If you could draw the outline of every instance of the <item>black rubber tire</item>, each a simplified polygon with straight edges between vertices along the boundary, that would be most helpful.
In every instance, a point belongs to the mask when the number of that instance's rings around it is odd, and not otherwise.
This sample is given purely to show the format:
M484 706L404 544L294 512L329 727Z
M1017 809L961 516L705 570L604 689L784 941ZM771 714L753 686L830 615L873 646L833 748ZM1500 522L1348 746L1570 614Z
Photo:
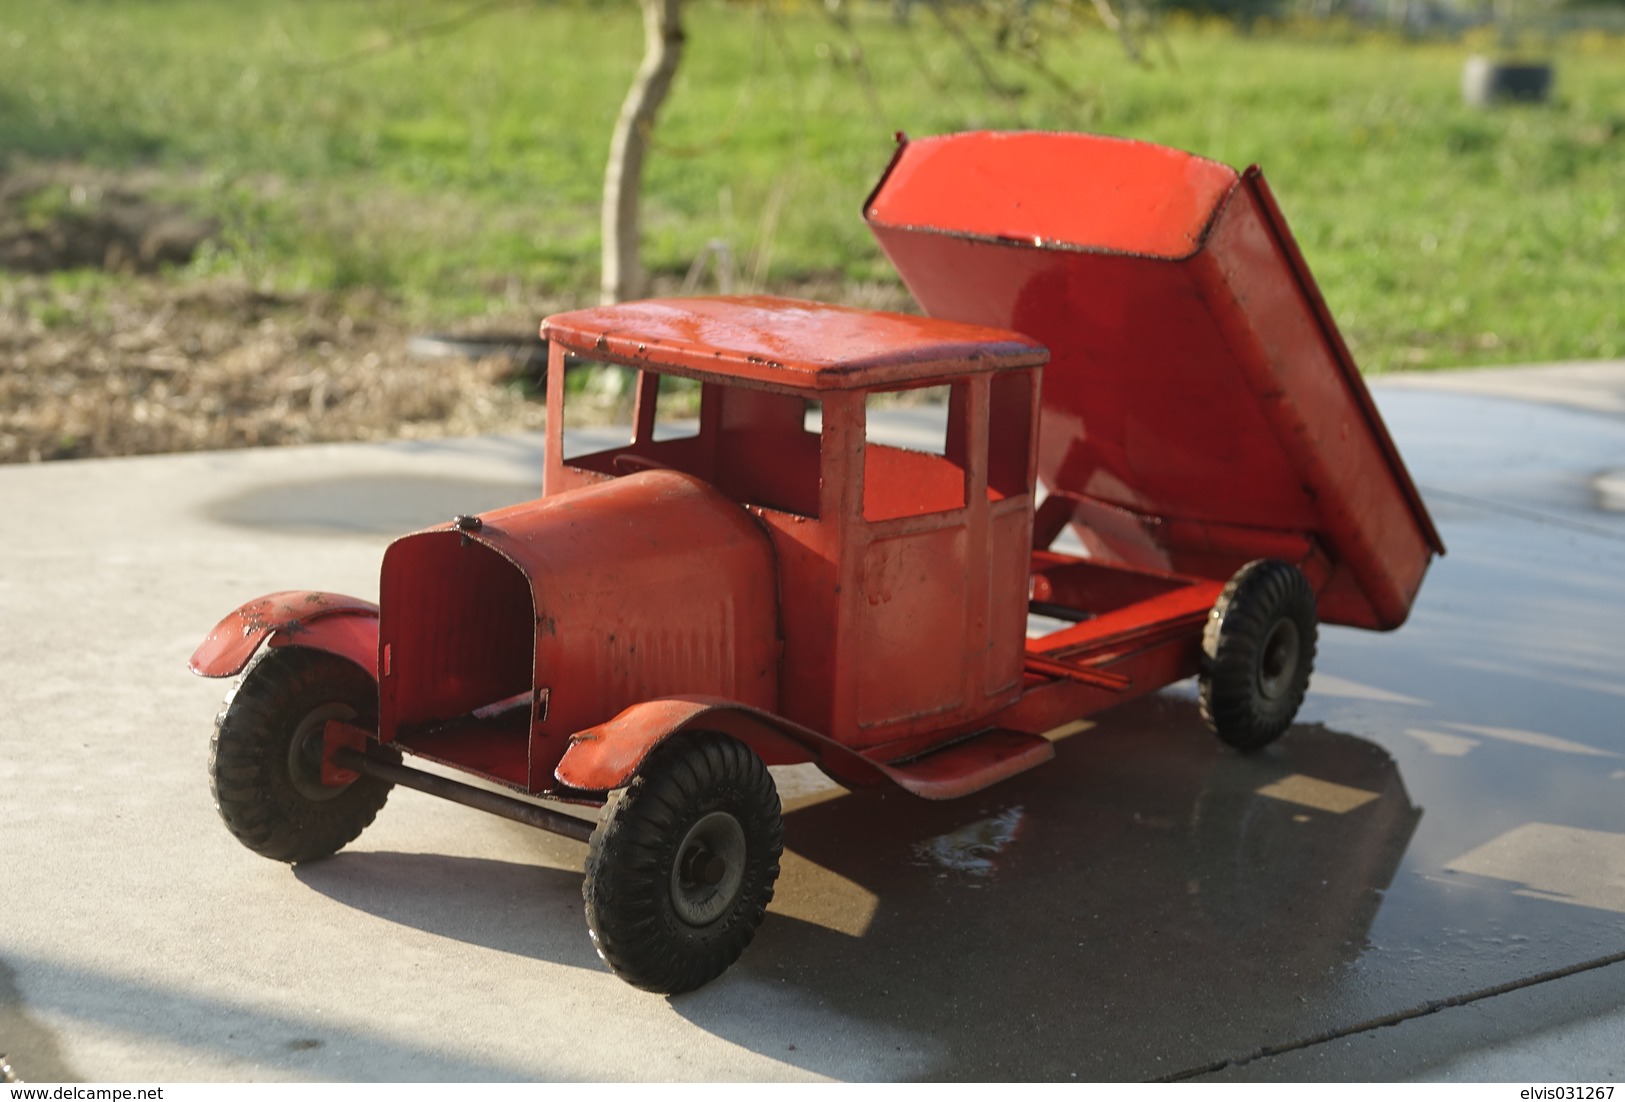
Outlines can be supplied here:
M776 787L761 760L744 744L721 734L706 732L675 736L652 752L617 802L613 802L591 838L583 890L587 922L598 954L617 976L636 987L672 995L702 986L730 967L750 944L772 898L783 847L781 809ZM723 870L703 864L711 849L721 851ZM708 870L721 882L705 880Z
M355 838L372 822L387 799L392 784L366 775L343 787L322 786L319 773L321 729L329 718L342 718L367 727L376 727L377 687L371 675L353 663L330 653L299 647L268 648L246 670L217 716L209 757L211 789L218 812L233 835L249 849L265 857L294 864L330 856Z
M1302 572L1287 562L1266 559L1249 562L1230 579L1212 608L1203 636L1204 668L1199 680L1199 699L1202 716L1222 741L1242 752L1258 750L1286 733L1302 704L1313 667L1317 638L1316 596Z

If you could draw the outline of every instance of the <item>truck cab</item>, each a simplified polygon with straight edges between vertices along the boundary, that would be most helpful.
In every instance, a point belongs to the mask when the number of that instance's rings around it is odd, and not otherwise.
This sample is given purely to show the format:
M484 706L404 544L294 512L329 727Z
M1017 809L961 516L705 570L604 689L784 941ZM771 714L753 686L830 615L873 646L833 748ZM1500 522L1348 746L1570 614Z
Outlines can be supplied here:
M975 721L1015 700L1021 688L1033 503L1039 370L1048 355L1039 344L1016 333L774 297L649 300L550 317L543 328L550 345L545 494L549 497L654 471L679 471L713 487L754 519L772 545L780 651L775 713L854 749L901 747ZM567 415L566 363L574 359L634 369L634 430L625 445L581 453L568 452L563 428ZM945 400L948 416L910 448L876 442L869 431L869 411L895 402ZM714 587L721 602L733 580L711 576L675 584Z

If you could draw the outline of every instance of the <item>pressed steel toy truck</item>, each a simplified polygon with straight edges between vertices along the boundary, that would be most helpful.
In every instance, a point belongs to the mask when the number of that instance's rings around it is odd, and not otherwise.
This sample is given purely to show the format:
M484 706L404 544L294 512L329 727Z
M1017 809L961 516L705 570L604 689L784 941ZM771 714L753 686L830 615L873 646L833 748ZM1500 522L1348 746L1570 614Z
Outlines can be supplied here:
M1048 731L1192 675L1217 735L1240 751L1262 747L1288 729L1306 691L1319 621L1388 630L1404 621L1439 539L1261 176L1143 143L1076 135L976 133L904 143L865 208L871 226L929 318L764 297L653 300L559 314L543 323L550 350L543 497L399 538L384 554L378 604L321 592L273 593L227 615L191 659L197 674L243 677L218 719L210 757L215 797L229 829L253 851L292 863L324 858L356 838L397 782L589 841L584 892L588 924L602 958L627 982L665 993L695 988L723 972L749 944L772 896L782 847L779 799L766 765L813 762L844 785L895 784L929 799L962 796L1052 758ZM566 356L636 370L635 428L624 446L573 455L563 434ZM946 395L946 427L930 449L908 450L869 439L867 411L883 396L928 386ZM403 753L450 765L489 782L479 788L401 765ZM700 392L697 423L666 416L675 380ZM596 826L547 805L558 801L602 807ZM1030 612L1061 626L1030 639ZM1051 546L1070 526L1085 554Z

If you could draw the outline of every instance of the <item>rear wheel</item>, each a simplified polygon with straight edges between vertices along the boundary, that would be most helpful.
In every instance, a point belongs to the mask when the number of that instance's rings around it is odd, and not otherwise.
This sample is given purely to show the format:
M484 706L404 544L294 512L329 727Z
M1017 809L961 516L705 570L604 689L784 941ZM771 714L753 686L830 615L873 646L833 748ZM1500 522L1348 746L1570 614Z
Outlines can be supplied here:
M1312 670L1317 638L1316 601L1312 587L1296 567L1278 560L1258 560L1246 565L1230 579L1212 609L1203 636L1204 668L1198 685L1202 715L1221 740L1241 751L1258 750L1281 736L1290 726L1302 702Z
M690 990L709 982L733 964L751 942L773 894L783 847L779 795L764 764L747 746L725 735L703 733L678 736L653 751L617 803L613 803L591 838L583 890L588 926L600 956L619 977L637 987L668 994Z
M392 784L366 776L342 786L323 785L321 778L322 735L328 720L339 719L370 727L376 726L377 688L373 678L352 662L325 652L299 647L267 649L246 671L217 717L209 761L211 788L218 811L233 835L251 850L271 859L295 863L327 857L353 840L371 823L385 802Z

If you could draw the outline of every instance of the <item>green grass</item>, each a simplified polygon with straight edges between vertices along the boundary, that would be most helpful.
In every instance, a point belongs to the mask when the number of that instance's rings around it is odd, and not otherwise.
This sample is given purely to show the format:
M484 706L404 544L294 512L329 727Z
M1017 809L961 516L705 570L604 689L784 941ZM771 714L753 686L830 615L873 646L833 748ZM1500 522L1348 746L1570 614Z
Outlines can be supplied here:
M1458 74L1474 43L1413 42L1338 28L1237 34L1221 26L1180 25L1167 38L1179 66L1138 67L1099 29L1050 27L1044 44L1054 82L1014 55L988 50L1001 89L990 91L952 39L919 8L912 29L896 27L885 4L856 7L850 34L808 5L763 8L692 0L687 53L645 184L646 261L654 271L680 275L709 239L726 240L743 273L776 287L829 277L860 282L891 278L858 213L890 153L893 130L922 134L977 127L1086 129L1172 144L1238 165L1261 162L1349 339L1368 370L1625 355L1625 81L1625 42L1596 36L1551 42L1558 75L1554 103L1481 113L1460 104ZM589 300L597 283L597 199L610 128L642 46L635 4L538 3L502 9L447 34L413 38L408 29L461 11L447 0L0 0L0 156L161 167L172 191L220 220L224 230L192 274L235 273L276 287L382 287L425 317L450 318L495 310L515 280L532 298Z

